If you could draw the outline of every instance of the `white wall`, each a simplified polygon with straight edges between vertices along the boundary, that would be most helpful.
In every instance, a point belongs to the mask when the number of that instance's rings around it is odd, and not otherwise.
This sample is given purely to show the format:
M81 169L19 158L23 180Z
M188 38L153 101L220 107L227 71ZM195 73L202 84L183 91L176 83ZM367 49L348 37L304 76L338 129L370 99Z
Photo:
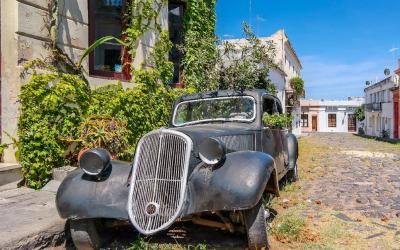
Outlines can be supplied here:
M268 77L277 88L278 91L277 96L280 100L282 104L284 111L285 109L285 77L280 70L275 69L271 69L269 72L269 76Z
M336 112L326 112L324 111L319 113L319 132L348 132L348 114L354 114L352 113L347 112L344 110L339 110ZM336 114L336 127L329 127L328 124L328 114Z

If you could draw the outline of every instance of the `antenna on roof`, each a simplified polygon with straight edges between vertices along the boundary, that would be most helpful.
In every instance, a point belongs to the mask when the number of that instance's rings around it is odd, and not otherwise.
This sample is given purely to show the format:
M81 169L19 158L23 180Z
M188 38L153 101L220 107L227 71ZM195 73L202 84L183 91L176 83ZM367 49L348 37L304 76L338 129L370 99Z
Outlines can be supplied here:
M249 0L249 24L251 28L252 20L252 0Z

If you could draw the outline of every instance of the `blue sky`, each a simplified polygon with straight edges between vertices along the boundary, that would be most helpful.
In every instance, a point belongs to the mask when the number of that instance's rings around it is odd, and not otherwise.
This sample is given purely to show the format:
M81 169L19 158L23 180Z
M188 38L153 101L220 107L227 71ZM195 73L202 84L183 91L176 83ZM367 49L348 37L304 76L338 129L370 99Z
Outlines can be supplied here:
M319 99L345 99L349 96L362 96L365 80L375 81L384 77L383 70L387 67L393 70L397 65L396 61L400 56L400 40L400 0L251 0L251 12L249 6L249 0L218 0L217 7L217 34L222 38L238 38L242 36L241 25L242 21L251 21L254 32L259 36L267 36L282 28L286 31L303 65L302 75L306 83L306 98Z

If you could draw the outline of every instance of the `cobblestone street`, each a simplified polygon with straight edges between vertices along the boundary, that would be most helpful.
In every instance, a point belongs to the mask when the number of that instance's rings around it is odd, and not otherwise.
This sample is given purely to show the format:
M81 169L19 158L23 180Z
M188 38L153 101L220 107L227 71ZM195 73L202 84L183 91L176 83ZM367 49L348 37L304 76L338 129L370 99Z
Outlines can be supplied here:
M289 210L298 212L307 219L308 226L313 233L310 241L293 243L283 242L271 236L273 249L285 249L289 248L312 249L400 249L400 145L396 145L345 133L315 133L300 139L300 151L299 164L300 180L296 183L284 188L281 196L273 201L273 206L277 211L277 217L282 216Z
M369 139L361 138L351 134L326 134L314 134L307 138L307 142L313 145L317 152L309 160L306 156L301 159L307 159L310 166L304 166L307 172L303 172L304 179L300 183L303 189L303 196L308 199L320 201L338 211L357 212L369 217L384 218L392 219L390 218L400 217L400 147L384 142L380 142Z

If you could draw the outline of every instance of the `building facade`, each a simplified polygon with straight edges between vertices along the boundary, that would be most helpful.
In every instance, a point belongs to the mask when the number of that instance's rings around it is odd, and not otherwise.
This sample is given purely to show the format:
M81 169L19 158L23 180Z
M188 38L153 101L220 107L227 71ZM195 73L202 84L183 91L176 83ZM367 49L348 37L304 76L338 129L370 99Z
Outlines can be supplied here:
M394 122L394 128L393 135L394 139L400 139L400 87L398 86L394 88L393 89L393 102ZM398 67L399 67L395 72L397 75L399 80L400 78L400 58L398 61Z
M263 42L273 42L276 51L275 58L275 62L278 67L276 68L270 69L268 78L272 81L277 88L277 96L282 103L284 112L291 113L294 117L292 125L292 132L297 135L301 135L300 116L300 102L293 100L294 92L289 83L290 79L301 76L302 65L287 35L283 29L281 29L268 37L258 38ZM234 44L242 44L247 41L244 39L228 39L230 40L224 40Z
M366 102L364 107L366 120L364 130L367 135L381 137L394 138L395 125L395 121L394 102L393 100L395 96L394 91L398 87L399 81L399 77L396 75L392 75L372 85L368 86L364 89ZM396 116L397 119L397 113Z
M46 0L1 0L0 5L0 46L1 64L0 68L1 84L1 143L11 143L12 141L6 134L16 137L19 108L18 96L24 81L19 77L23 64L31 60L38 58L44 59L51 56L51 39L49 25L51 19L52 1ZM124 26L123 21L126 0L58 0L58 9L57 45L72 61L77 62L85 49L96 40L107 35L113 35L120 38ZM127 58L122 57L123 49L120 44L109 42L100 46L85 60L83 65L88 75L86 76L91 86L95 87L113 83L120 80L124 86L131 86ZM182 34L184 3L178 0L173 0L161 10L159 22L164 30L170 29L170 40L176 45L182 41ZM137 50L134 62L128 62L138 68L148 55L157 38L155 32L147 32L136 44ZM170 56L175 66L174 81L178 83L180 57L175 53ZM10 146L4 153L4 162L15 162L14 151ZM176 47L172 50L177 52Z
M364 102L364 98L356 97L351 97L347 100L334 101L324 100L301 100L301 121L302 133L319 132L357 132L358 128L363 125L357 121L355 113L356 109L362 106Z

